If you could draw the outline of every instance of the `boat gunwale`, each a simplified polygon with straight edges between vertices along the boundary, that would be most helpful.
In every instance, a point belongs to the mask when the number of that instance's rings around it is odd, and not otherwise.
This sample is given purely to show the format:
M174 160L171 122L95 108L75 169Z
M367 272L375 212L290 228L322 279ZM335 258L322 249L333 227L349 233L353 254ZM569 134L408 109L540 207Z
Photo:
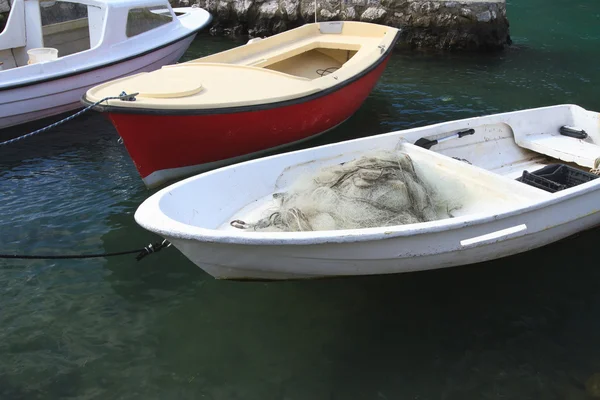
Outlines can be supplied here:
M459 217L413 224L368 228L302 232L258 232L248 233L205 228L184 223L169 216L161 210L159 203L172 190L212 174L217 174L224 170L249 164L263 162L270 159L286 157L295 154L327 148L342 147L349 142L369 141L373 136L329 144L310 149L304 149L288 153L278 154L216 169L211 171L193 176L163 188L145 200L137 209L134 216L137 223L146 229L167 237L213 243L248 245L312 245L332 243L345 243L362 242L450 231L507 219L518 215L532 212L600 190L600 178L527 203L523 206L514 207L498 213L491 212L471 214ZM578 105L564 104L555 106L540 107L527 110L515 111L484 116L483 118L496 118L539 110ZM480 120L482 116L440 123L410 129L420 129L457 123L468 123ZM401 130L378 135L377 137L401 136L407 130ZM492 172L481 167L477 167L485 171Z
M136 54L121 58L116 59L107 63L96 64L86 68L55 75L50 77L45 77L35 80L18 83L8 86L0 86L0 92L26 87L75 76L80 75L100 69L112 66L121 63L129 61L136 58L141 57L179 42L199 33L202 30L211 23L213 16L204 9L199 9L206 13L208 17L200 26L179 37L168 42ZM196 9L192 7L185 7L191 9ZM95 48L89 49L86 51L94 50ZM72 54L73 56L83 52Z
M294 105L314 100L326 96L339 90L361 79L376 69L390 57L401 34L401 30L398 29L388 48L380 56L377 60L356 74L346 80L322 90L307 95L286 100L264 103L229 107L211 108L171 108L167 109L159 108L123 107L111 105L97 105L92 108L97 111L118 114L132 114L170 116L184 116L203 115L228 114L266 110ZM86 107L95 104L84 94L81 101Z

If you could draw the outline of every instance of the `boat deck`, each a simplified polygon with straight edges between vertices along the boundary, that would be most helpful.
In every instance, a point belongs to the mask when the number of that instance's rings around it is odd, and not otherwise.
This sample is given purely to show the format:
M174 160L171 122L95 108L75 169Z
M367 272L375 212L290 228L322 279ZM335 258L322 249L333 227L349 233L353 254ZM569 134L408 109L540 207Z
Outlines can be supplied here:
M193 66L166 68L157 71L153 74L140 74L130 79L126 78L99 87L91 92L96 99L113 96L123 90L128 93L140 93L131 106L148 107L154 106L164 108L193 109L207 107L230 107L247 105L255 101L258 95L265 101L274 102L288 99L290 92L302 97L317 92L320 88L310 83L306 78L297 77L266 69L246 66L225 64L206 64Z
M356 24L345 22L343 31L336 33L322 33L318 24L311 24L265 39L261 39L233 49L176 65L167 66L158 71L136 75L92 88L86 95L89 101L96 101L122 92L139 93L135 102L110 101L109 105L130 108L177 109L208 109L265 104L296 99L329 89L344 82L354 80L374 65L378 65L395 41L397 29L371 24Z
M365 52L360 52L360 48L372 49L377 47L381 41L381 37L343 36L332 34L325 34L317 36L309 37L290 44L286 43L265 50L260 52L247 54L238 59L223 61L233 64L261 67L265 67L272 64L315 48L324 49L342 49L356 54L354 62L364 56ZM199 59L186 62L178 66L198 65L208 62L215 62L219 60L212 57L206 57Z

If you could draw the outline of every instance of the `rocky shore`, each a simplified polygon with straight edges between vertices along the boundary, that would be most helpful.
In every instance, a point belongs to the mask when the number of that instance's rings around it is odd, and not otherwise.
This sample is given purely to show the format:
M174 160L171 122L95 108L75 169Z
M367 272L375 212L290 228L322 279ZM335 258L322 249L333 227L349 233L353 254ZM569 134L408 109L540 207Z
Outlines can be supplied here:
M401 36L397 46L414 49L485 51L501 50L510 44L509 22L506 16L506 5L504 1L467 0L457 1L423 0L317 0L317 11L316 16L318 21L343 20L373 22L401 28ZM214 17L209 32L214 35L262 37L281 32L315 20L315 2L311 0L170 0L173 6L197 6L207 9ZM10 8L8 0L0 0L0 30L3 26Z
M345 20L372 22L401 28L402 32L398 46L414 49L463 50L478 51L501 50L511 43L505 2L472 0L454 1L424 0L317 0L317 21ZM206 9L213 14L214 19L210 29L210 34L235 36L247 34L252 37L272 35L315 20L315 2L311 0L171 0L172 6L198 6Z

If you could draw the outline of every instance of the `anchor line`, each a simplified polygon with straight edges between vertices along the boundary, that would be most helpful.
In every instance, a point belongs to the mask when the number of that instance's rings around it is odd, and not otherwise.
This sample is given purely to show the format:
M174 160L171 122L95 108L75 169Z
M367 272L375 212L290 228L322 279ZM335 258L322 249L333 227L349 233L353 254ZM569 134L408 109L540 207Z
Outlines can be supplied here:
M140 261L146 256L158 252L164 248L169 248L172 244L165 239L161 242L151 243L144 247L144 248L118 252L71 255L29 255L7 254L0 254L0 259L79 259L96 258L118 256L138 253L135 260Z
M72 120L88 111L94 107L100 105L102 102L110 100L135 101L135 97L140 93L128 94L123 92L118 96L114 96L106 97L88 106L76 113L72 115L47 126L39 129L30 133L19 136L15 138L0 142L0 146L11 144L35 135L41 133L45 132L58 126L62 124Z

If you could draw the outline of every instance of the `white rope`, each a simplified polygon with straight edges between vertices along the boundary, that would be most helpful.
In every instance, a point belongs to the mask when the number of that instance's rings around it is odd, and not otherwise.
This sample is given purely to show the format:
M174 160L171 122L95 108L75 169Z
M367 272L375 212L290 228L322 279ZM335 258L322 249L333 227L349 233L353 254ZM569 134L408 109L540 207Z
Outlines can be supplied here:
M599 157L595 159L594 166L591 170L590 168L590 172L596 175L600 175L600 157Z

